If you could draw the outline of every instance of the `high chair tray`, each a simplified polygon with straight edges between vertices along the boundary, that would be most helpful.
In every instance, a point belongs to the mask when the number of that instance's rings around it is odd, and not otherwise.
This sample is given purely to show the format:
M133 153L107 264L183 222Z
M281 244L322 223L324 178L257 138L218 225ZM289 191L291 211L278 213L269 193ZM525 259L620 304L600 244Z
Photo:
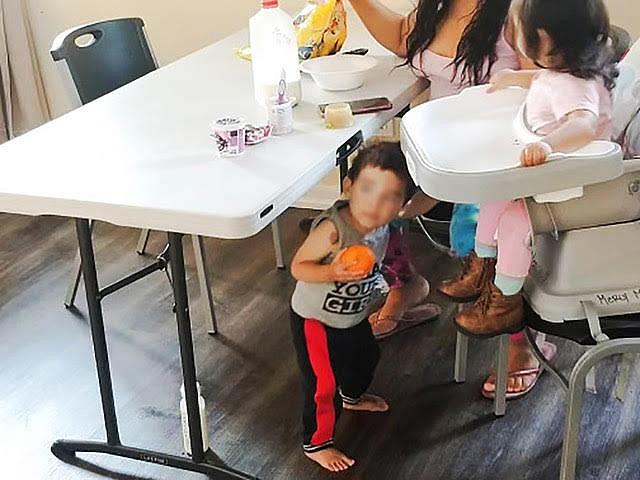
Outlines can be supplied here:
M457 203L477 203L520 198L593 184L616 178L622 174L623 168L621 147L613 142L597 141L571 154L553 154L549 161L540 167L520 168L520 156L523 146L537 138L523 127L522 108L527 90L512 88L489 94L485 85L466 89L457 95L431 101L414 108L404 116L401 126L401 143L411 175L424 192L437 199Z

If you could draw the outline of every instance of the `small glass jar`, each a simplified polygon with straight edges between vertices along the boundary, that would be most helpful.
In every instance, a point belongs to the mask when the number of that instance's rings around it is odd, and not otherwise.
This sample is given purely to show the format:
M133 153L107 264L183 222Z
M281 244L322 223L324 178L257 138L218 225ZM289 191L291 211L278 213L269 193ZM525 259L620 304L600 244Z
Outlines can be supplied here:
M332 129L338 129L351 127L354 123L354 117L350 105L347 103L333 103L335 104L330 104L325 107L324 116L326 127Z

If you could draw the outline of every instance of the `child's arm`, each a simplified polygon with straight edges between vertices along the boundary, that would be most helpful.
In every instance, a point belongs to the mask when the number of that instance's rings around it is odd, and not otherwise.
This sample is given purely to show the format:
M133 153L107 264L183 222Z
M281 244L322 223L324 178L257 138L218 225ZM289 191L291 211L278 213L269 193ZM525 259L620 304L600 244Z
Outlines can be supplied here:
M569 152L574 151L585 146L593 141L597 139L598 118L593 112L585 110L577 110L567 115L565 121L554 131L537 142L528 145L523 151L521 157L521 165L527 167L539 165L545 162L550 154L554 152Z
M504 69L491 76L490 82L490 86L487 92L491 93L513 86L517 86L528 89L531 85L533 79L540 70L520 70Z
M366 277L369 272L355 272L347 270L354 265L341 263L339 251L332 263L324 265L319 262L337 249L338 233L332 221L324 221L312 230L303 244L298 250L292 261L291 270L293 277L300 281L311 283L344 282L350 282L360 280Z

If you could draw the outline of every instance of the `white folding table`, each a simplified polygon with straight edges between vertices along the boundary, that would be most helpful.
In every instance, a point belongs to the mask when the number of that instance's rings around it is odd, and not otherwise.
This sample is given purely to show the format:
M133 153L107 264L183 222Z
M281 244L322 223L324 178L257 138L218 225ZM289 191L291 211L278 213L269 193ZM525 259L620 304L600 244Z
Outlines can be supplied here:
M182 235L193 234L226 239L246 238L260 232L336 166L336 159L346 166L346 155L407 106L422 89L422 83L407 68L393 69L402 61L384 50L368 34L352 13L347 48L367 47L380 61L363 88L345 93L330 93L319 90L308 77L303 80L303 99L295 110L295 132L249 148L243 156L232 159L216 158L214 141L209 137L209 126L214 118L228 114L239 115L251 122L260 125L265 113L254 103L250 63L236 58L234 48L247 44L246 30L156 71L120 89L1 146L0 211L28 215L54 215L75 218L107 438L106 442L57 440L51 449L60 459L69 461L79 452L99 452L209 474L216 478L254 478L225 466L208 464L204 459L196 387L196 375L183 258ZM102 298L150 273L167 267L171 266L180 351L190 430L192 458L183 457L122 445L119 436L101 306ZM168 232L169 244L168 256L108 287L99 287L88 220L99 220L118 225ZM321 103L386 95L395 104L392 110L357 117L354 127L341 130L325 130L316 105Z

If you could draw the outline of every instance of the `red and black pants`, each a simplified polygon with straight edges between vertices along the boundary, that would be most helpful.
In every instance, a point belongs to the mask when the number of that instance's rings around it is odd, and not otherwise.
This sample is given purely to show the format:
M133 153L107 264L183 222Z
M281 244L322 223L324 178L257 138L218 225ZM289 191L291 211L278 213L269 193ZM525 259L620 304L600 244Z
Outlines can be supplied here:
M338 329L329 327L317 320L303 318L291 310L291 329L301 375L304 400L303 411L303 449L307 452L315 452L332 446L335 426L341 411L343 402L355 404L366 391L370 385L380 357L380 351L367 318L357 325L347 329Z

